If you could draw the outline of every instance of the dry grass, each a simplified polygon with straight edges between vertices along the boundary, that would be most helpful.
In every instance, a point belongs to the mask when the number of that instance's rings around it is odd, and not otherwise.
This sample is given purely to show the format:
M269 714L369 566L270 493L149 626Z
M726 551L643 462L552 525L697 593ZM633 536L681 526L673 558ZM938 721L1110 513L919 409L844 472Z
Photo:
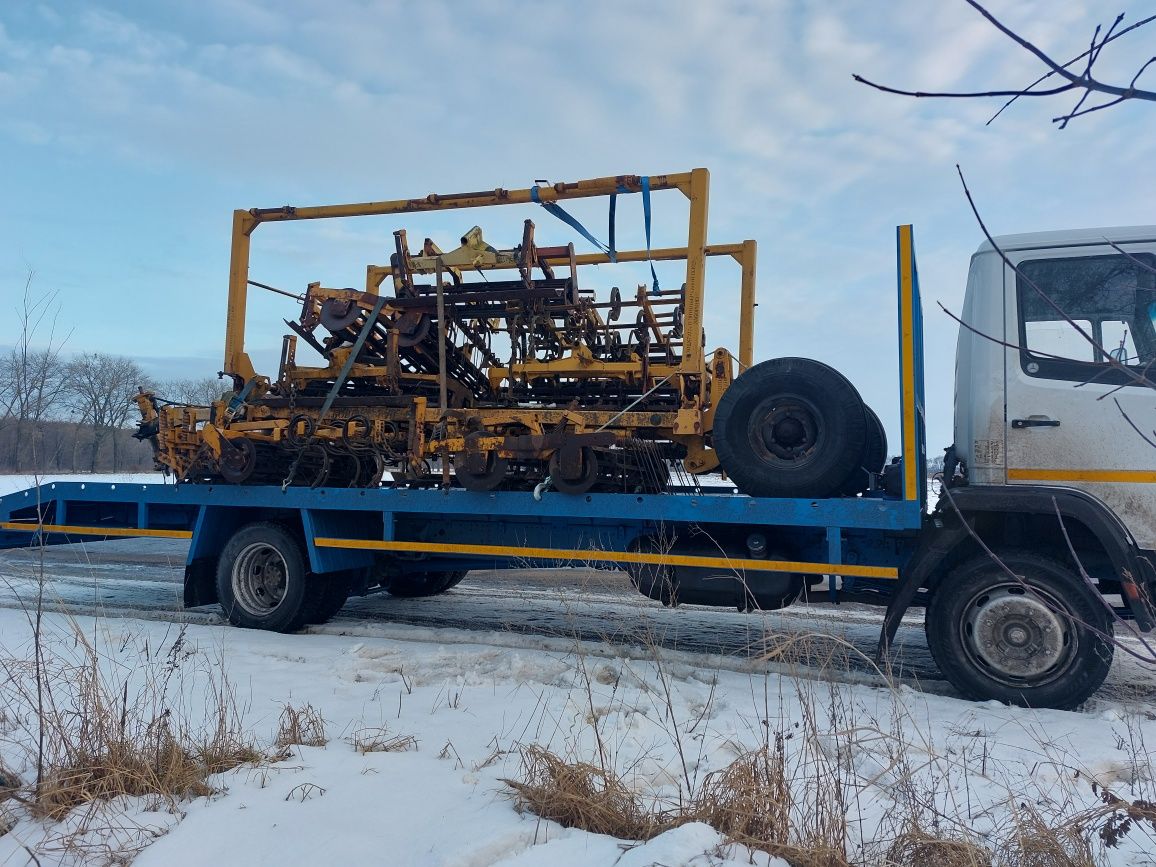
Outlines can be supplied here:
M998 863L1003 867L1095 867L1095 860L1086 834L1079 823L1073 821L1050 823L1033 810L1017 813L1014 831L998 849Z
M731 838L755 846L784 845L788 842L791 825L790 815L792 795L786 773L785 744L780 735L772 748L763 748L737 759L725 768L707 775L691 807L697 818Z
M98 738L89 746L76 752L66 764L50 768L36 788L33 814L58 821L80 804L121 796L161 795L178 799L211 795L214 791L205 781L208 771L187 747L181 744L165 724L161 723L154 732L146 733L143 738Z
M181 799L211 795L216 791L209 781L210 776L264 757L244 732L243 716L230 683L211 662L201 659L197 680L208 688L195 712L186 702L182 667L196 664L181 631L163 658L152 657L147 648L132 666L109 665L74 623L67 654L60 643L41 638L38 667L25 660L0 659L0 671L7 676L0 688L0 705L11 719L22 721L11 738L26 751L25 765L33 770L31 782L23 783L13 774L0 770L0 798L13 798L33 817L59 821L80 805L110 801L121 796L158 796L172 808ZM116 679L126 668L131 674Z
M522 749L522 779L504 781L515 794L517 807L563 825L623 839L645 841L675 827L694 822L705 822L732 840L780 857L795 867L849 867L840 843L826 844L793 842L790 815L790 789L785 774L785 757L780 741L774 749L761 749L740 757L726 768L708 775L692 800L668 806L653 798L640 796L613 772L589 763L567 761L545 749L535 746Z
M503 780L515 793L517 807L562 825L630 840L647 840L680 823L644 806L640 798L613 772L588 763L566 761L546 749L536 746L531 746L522 750L521 780Z
M378 752L403 752L417 749L417 739L411 735L392 735L385 726L374 728L364 728L357 731L349 738L350 742L358 752L363 754Z
M708 775L693 798L679 814L682 821L699 821L710 825L731 840L784 859L794 867L846 867L849 863L843 851L841 834L825 840L817 838L805 828L795 828L792 821L793 798L784 739L780 734L773 743L739 757L726 767ZM809 836L805 842L800 836Z
M938 867L989 867L992 862L992 852L978 844L961 838L936 836L919 829L913 829L898 836L887 851L885 864L889 867L927 867L931 865Z
M324 747L328 742L325 721L320 712L309 703L299 708L287 703L283 707L279 720L278 730L274 742L275 746L282 748L297 745L313 747Z

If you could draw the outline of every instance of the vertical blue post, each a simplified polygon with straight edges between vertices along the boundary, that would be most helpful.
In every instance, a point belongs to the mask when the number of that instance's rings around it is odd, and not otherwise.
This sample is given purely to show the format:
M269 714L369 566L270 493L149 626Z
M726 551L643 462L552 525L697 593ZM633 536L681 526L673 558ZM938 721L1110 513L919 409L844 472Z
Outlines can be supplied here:
M828 527L826 531L828 552L828 563L836 565L842 565L842 529L838 527ZM838 590L836 584L839 576L833 575L828 575L828 594L830 602L836 602L838 598Z

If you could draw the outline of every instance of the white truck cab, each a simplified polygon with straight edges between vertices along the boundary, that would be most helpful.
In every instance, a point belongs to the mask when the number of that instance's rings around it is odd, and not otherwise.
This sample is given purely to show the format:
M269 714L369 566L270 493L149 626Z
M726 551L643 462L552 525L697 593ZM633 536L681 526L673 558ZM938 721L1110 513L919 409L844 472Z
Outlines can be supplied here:
M983 244L972 258L957 349L955 421L955 452L971 485L1060 486L1086 492L1118 517L1139 548L1156 552L1156 389L1107 364L1110 358L1156 383L1156 226L1065 231L1005 236Z
M1072 707L1090 696L1108 675L1118 622L1129 620L1143 633L1156 627L1156 386L1156 227L1066 231L1007 236L982 244L971 261L957 347L954 444L945 453L944 489L889 607L881 651L894 633L899 616L918 588L925 595L928 644L941 670L964 694L1037 706Z

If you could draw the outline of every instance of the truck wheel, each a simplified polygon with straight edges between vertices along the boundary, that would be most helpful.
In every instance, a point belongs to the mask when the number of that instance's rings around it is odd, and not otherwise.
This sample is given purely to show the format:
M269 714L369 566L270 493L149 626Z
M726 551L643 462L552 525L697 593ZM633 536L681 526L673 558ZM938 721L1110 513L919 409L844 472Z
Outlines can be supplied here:
M387 590L391 596L402 598L415 598L435 596L447 591L461 582L467 573L464 571L416 573L401 574L393 577L389 582Z
M281 523L261 522L243 526L226 542L216 570L218 598L226 616L233 625L282 632L294 631L302 627L315 608L317 600L317 584L308 574L301 545L291 531Z
M1010 551L999 556L1024 583L1014 580L985 553L963 563L946 576L934 592L926 614L925 627L930 650L940 670L958 690L973 699L998 701L1029 707L1069 709L1080 705L1101 686L1111 666L1114 646L1102 636L1112 636L1112 618L1100 598L1071 567L1057 560L1029 551Z
M867 422L862 399L852 384L836 370L815 360L800 358L780 358L758 363L741 374L721 397L715 414L712 440L723 470L731 477L741 492L754 496L816 498L838 493L863 458L867 435Z
M317 600L312 613L307 619L307 623L319 625L326 623L334 617L346 603L350 594L352 582L350 572L338 572L326 574L310 576L310 580L319 585L316 589Z
M841 493L852 495L869 490L872 474L880 474L887 459L887 442L885 430L881 421L875 412L869 406L864 405L867 424L867 434L863 457L858 467L853 470Z

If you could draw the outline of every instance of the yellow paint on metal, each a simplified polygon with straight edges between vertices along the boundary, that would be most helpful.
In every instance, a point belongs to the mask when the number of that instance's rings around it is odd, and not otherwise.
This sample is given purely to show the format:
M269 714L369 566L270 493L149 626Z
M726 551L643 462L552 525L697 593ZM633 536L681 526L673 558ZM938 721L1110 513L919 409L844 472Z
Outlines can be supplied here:
M250 236L255 225L250 214L243 210L235 210L233 220L225 344L224 371L240 376L246 382L256 373L244 349L250 250Z
M493 190L451 194L433 194L420 198L323 206L308 206L287 208L259 209L254 213L258 222L271 222L365 216L462 209L513 204L529 204L535 201L530 188L509 190L499 188ZM622 175L537 187L537 201L554 202L574 199L607 196L617 192L623 187L633 192L641 191L641 177L632 175ZM693 172L650 176L650 190L686 189L692 182Z
M28 533L38 532L111 537L150 537L184 539L190 539L193 535L191 531L110 527L101 527L11 522L0 522L0 529Z
M247 380L255 374L250 359L244 351L244 341L251 234L261 223L465 209L470 208L608 196L624 189L641 192L641 177L634 175L622 175L538 187L532 192L530 188L511 190L500 189L443 195L433 194L420 198L323 206L267 208L234 211L224 369ZM709 180L707 169L696 169L691 172L649 176L651 191L679 189L691 199L691 238L697 237L696 220L701 223L701 238L691 255L700 259L706 236L706 198L705 185Z
M902 387L904 491L904 500L913 501L919 499L920 493L917 489L917 466L919 458L916 452L916 408L914 324L914 264L912 230L912 225L899 226L900 307L901 317L900 328L902 347L901 383Z
M739 340L738 359L742 369L749 368L753 363L755 308L755 285L757 261L757 245L755 241L749 240L744 242L740 253L735 256L742 269L740 305Z
M643 385L669 377L684 399L677 413L664 413L660 422L632 413L613 415L614 428L628 435L639 427L668 429L668 435L694 440L700 457L708 452L700 439L710 430L706 420L708 383L704 348L697 336L702 332L707 256L731 256L741 268L739 360L743 368L753 364L756 255L758 245L752 240L729 244L707 245L710 171L700 167L687 172L648 176L651 191L678 190L689 199L687 246L617 251L616 262L686 261L682 316L684 336L679 359L668 346L666 364L643 364ZM235 211L233 217L224 369L248 382L256 376L245 347L247 300L252 233L264 223L468 209L494 206L557 202L643 191L643 178L638 175L620 175L512 190L494 189L393 200L320 206L263 208ZM630 378L640 365L630 362L596 362L578 352L545 364L521 363L508 370L496 366L488 372L492 384L512 376L561 375L577 378ZM196 419L173 418L161 426L164 462L183 473L205 436ZM421 264L434 254L442 266L461 263L500 268L516 266L515 257L492 253L477 230L468 234L459 250L445 253L427 244L410 265ZM430 378L427 374L400 373L395 365L357 364L351 374L395 390L401 377L409 384ZM248 415L244 423L227 427L254 437L280 439L285 412ZM286 382L301 385L320 379L332 379L344 359L334 352L326 368L304 368L290 362L281 372ZM546 261L555 266L579 266L609 263L606 253L573 254L568 255L550 256ZM394 273L391 267L370 265L366 270L366 296L376 298L385 279ZM328 290L311 283L311 299L348 298L348 291ZM376 411L372 418L388 418L410 425L419 423L411 414ZM672 291L652 302L660 306L680 303ZM611 418L587 412L583 419L605 425ZM702 460L699 472L717 464L717 460ZM184 461L167 454L175 450L189 453ZM340 434L328 429L317 436L330 439ZM425 452L410 455L417 462ZM653 301L643 289L643 300Z
M680 369L685 373L701 376L705 365L702 343L703 301L705 286L705 258L704 251L707 244L707 224L709 201L709 171L703 167L690 172L689 187L690 211L686 261L687 265L683 315L684 329L683 354Z
M768 571L821 575L836 575L891 579L898 579L898 570L892 567L730 558L718 558L671 554L572 549L563 549L426 542L392 541L318 537L313 539L316 546L330 548L489 556L531 559L543 559L585 562L613 562L724 568L730 570Z
M1156 483L1156 471L1134 470L1070 469L1019 468L1009 468L1007 474L1009 479L1021 481L1135 483L1143 484Z
M648 255L645 250L622 250L616 251L615 263L626 263L643 262L649 259L656 261L672 261L685 259L687 255L687 247L670 247L668 248L653 248ZM740 265L744 265L746 252L749 248L752 256L757 249L757 242L750 239L740 244L722 244L708 245L704 250L704 256L709 257L729 256L735 259ZM370 294L377 294L380 284L388 277L393 275L393 267L385 265L368 265L366 291ZM611 263L608 255L603 253L575 254L574 260L576 265L583 266L607 264ZM570 259L562 257L541 257L549 264L555 266L568 264Z

